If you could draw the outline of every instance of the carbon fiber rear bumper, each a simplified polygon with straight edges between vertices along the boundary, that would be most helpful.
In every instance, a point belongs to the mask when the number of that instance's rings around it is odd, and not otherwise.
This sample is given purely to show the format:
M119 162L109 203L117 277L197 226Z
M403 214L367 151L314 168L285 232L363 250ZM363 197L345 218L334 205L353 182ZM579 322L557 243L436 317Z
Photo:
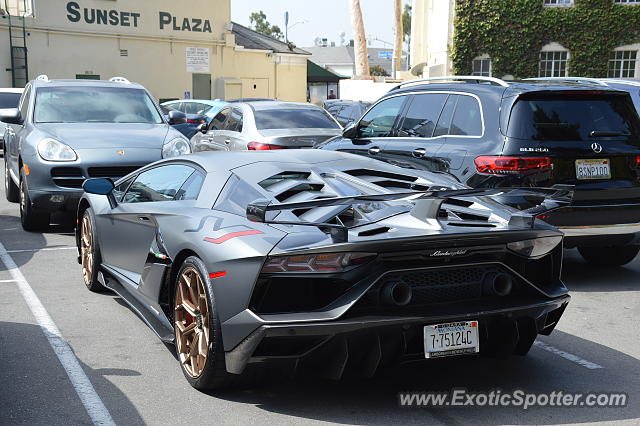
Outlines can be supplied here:
M225 353L226 368L229 373L240 374L248 364L271 362L276 365L285 365L289 371L295 371L307 364L311 366L321 366L325 376L336 379L340 378L350 364L355 364L362 375L371 376L382 366L391 363L424 358L422 331L424 325L454 321L476 319L480 326L480 352L487 355L503 356L526 353L538 334L549 334L555 327L570 299L569 294L546 302L511 308L445 316L414 316L408 317L374 316L340 319L335 321L280 324L266 324L259 327L232 350Z

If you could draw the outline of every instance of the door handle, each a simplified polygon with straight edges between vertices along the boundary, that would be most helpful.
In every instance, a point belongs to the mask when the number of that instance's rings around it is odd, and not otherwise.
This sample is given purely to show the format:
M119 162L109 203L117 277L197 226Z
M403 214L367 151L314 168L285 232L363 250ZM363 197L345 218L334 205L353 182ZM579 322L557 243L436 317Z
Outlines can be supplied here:
M230 139L226 139L224 140L225 144L230 144L231 140Z
M376 155L380 153L380 148L376 146L375 146L368 149L368 153L372 155Z
M151 220L148 217L144 216L138 216L138 220L141 221L145 222L149 222Z
M418 158L422 157L426 155L426 149L422 148L417 148L412 151L412 155L417 158Z

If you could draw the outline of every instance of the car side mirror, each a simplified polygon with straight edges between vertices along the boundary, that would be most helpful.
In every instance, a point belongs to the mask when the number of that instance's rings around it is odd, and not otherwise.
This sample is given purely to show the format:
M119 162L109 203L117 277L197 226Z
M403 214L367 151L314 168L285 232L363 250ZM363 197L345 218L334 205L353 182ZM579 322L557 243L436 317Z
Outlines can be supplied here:
M82 186L85 192L90 194L101 195L106 195L109 201L111 208L115 208L117 206L117 202L113 194L114 184L109 178L92 178L84 181Z
M355 123L351 123L346 127L345 127L342 133L342 137L349 139L353 139L357 138L358 134L357 129L357 124Z
M22 125L24 121L21 116L20 111L19 109L15 108L14 109L10 109L6 112L1 115L0 116L0 121L10 124Z
M169 124L172 125L181 124L186 123L187 119L185 114L183 112L174 110L169 112L168 117Z
M206 123L202 123L197 126L197 131L201 133L206 134L208 130L208 127Z

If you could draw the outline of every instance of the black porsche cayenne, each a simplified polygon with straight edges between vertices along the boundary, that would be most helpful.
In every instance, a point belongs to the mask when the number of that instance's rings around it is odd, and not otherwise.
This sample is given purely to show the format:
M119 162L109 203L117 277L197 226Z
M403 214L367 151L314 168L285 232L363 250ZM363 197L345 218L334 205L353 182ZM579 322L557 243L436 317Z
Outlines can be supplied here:
M554 184L570 184L576 187L573 204L540 217L565 233L565 247L576 247L587 262L604 265L622 265L632 261L640 249L640 120L628 92L587 82L549 81L506 82L495 78L473 77L445 77L405 82L393 89L375 103L359 121L345 130L343 137L330 141L319 148L357 153L408 168L429 170L453 175L461 182L472 187L550 186ZM520 208L527 205L527 200L522 199Z

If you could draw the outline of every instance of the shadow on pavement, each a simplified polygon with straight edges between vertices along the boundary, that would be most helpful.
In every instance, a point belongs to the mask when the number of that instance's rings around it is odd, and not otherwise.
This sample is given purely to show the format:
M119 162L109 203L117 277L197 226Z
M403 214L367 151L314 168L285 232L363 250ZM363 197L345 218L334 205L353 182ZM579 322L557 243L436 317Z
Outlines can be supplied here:
M602 364L605 368L592 370L535 347L527 357L513 357L507 360L498 360L482 358L452 358L403 365L385 374L369 379L355 379L333 382L303 379L286 381L280 376L257 388L213 395L226 400L253 404L266 411L314 420L341 423L387 424L392 417L395 423L413 423L423 415L422 421L428 421L427 414L446 424L555 424L626 420L640 418L640 405L636 402L639 394L638 381L629 380L628 374L638 375L640 360L609 348L556 330L553 337L575 353L584 354L590 361ZM501 389L503 393L518 389L536 393L557 391L570 392L627 392L630 402L625 408L549 407L536 407L526 410L516 407L471 407L415 408L399 407L398 392L449 391L463 387L474 392ZM618 383L635 383L632 389L623 389ZM609 365L602 360L616 360Z
M39 326L30 324L7 322L0 322L0 424L45 424L50 425L65 424L91 424L91 421L57 357L51 348ZM113 368L92 369L79 360L81 366L109 410L116 424L145 424L137 410L128 398L114 385L108 380L108 376L140 376L139 372L133 370Z

